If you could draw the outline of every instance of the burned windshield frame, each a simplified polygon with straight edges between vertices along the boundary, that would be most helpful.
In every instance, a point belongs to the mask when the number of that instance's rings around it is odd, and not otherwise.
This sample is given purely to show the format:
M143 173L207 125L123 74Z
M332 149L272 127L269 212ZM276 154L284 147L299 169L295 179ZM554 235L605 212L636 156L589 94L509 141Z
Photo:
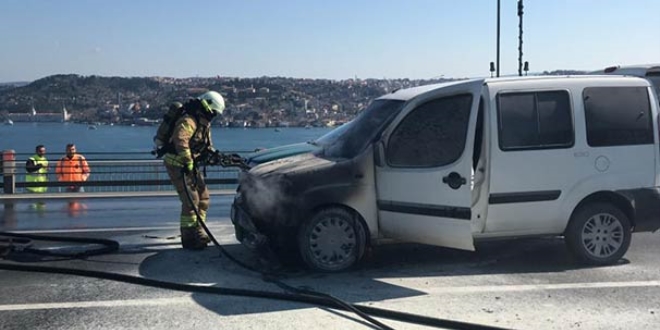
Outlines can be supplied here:
M327 145L332 141L334 140L351 126L353 121L350 121L334 129L320 137L315 140L310 141L307 143L309 143L316 146L320 146Z
M322 157L333 158L352 158L356 156L366 148L402 109L406 101L388 99L374 100L366 109L359 113L355 119L341 127L337 128L338 132L332 132L323 138L319 138L316 142L324 148L317 154Z

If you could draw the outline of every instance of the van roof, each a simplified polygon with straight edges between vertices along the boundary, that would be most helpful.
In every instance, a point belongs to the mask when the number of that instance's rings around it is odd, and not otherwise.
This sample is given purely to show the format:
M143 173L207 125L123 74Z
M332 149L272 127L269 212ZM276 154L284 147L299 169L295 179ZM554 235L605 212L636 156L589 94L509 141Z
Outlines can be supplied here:
M574 76L526 76L522 77L518 76L494 78L481 78L460 80L442 83L425 85L404 89L397 90L389 94L383 95L378 99L393 99L406 101L418 96L435 90L452 86L477 84L482 85L496 85L517 82L529 81L540 82L546 81L551 82L555 85L562 80L573 82L577 80L593 80L599 82L613 82L619 80L626 81L628 85L633 80L638 81L641 86L651 86L647 80L634 77L627 77L611 75L576 75Z

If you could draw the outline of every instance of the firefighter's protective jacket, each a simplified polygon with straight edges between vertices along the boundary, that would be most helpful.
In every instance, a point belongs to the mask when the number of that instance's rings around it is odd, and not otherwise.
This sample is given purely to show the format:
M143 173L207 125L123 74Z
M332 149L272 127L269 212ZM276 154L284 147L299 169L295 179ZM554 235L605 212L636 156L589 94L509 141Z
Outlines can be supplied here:
M202 116L196 120L192 115L188 114L177 120L174 128L171 139L175 148L176 154L169 153L165 155L165 162L178 167L182 167L193 162L207 149L212 148L212 139L211 135L210 122Z

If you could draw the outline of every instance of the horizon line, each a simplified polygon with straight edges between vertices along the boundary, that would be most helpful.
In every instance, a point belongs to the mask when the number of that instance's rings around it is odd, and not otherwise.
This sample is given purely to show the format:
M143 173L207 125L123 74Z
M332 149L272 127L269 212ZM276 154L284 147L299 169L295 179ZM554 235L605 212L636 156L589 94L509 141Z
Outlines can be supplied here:
M448 77L444 75L438 75L426 78L394 77L385 77L379 78L371 77L363 78L356 76L348 78L331 78L309 77L280 76L278 75L271 76L267 75L257 76L225 76L221 75L211 76L194 76L180 77L155 75L133 76L109 75L91 74L87 75L75 73L57 73L30 80L0 81L0 84L8 85L11 84L28 84L40 80L55 76L68 76L72 75L82 77L122 78L154 78L177 79L249 79L272 78L311 80L344 81L355 80L457 80L475 78L487 78L489 75L470 77ZM532 73L528 73L529 75L540 74L544 72L565 71L581 71L588 72L588 70L568 69L558 69L550 71L546 70ZM505 77L510 75L499 75ZM513 76L518 74L510 74Z

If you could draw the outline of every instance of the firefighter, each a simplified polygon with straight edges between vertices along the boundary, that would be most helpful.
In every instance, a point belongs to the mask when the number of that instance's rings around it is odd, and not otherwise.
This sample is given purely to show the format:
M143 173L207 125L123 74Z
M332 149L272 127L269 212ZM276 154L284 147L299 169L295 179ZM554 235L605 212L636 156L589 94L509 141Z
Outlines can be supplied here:
M164 162L169 176L177 192L182 203L180 218L181 241L184 249L200 250L205 248L210 240L199 223L206 220L206 216L209 205L210 196L202 175L197 168L196 160L203 158L207 153L215 151L212 144L211 131L211 123L213 119L224 111L225 106L223 97L215 91L209 91L185 103L182 117L176 121L171 136L166 142L171 146L166 146L166 153L164 157ZM187 185L193 204L191 204L185 190ZM194 208L198 210L200 218L196 214Z
M46 149L44 145L38 145L35 149L36 154L29 158L26 163L25 167L27 172L26 177L26 182L48 182L48 175L47 177L48 170L48 161L45 155L46 153ZM33 187L28 187L26 188L29 192L34 193L44 193L48 190L46 186L37 186Z

